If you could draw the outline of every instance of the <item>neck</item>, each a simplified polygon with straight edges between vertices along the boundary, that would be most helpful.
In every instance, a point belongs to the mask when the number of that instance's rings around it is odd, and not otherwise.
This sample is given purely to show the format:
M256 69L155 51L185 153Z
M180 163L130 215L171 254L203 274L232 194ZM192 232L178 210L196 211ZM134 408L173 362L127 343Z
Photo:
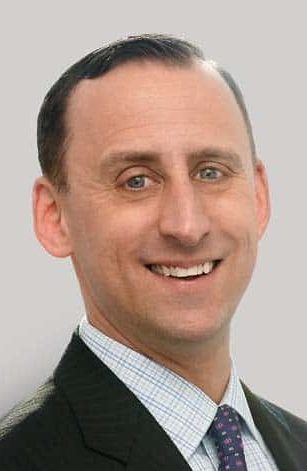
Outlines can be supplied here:
M231 362L229 348L229 323L225 326L213 337L198 343L191 343L187 346L180 341L165 344L154 345L154 342L141 342L136 340L132 340L127 337L122 335L117 329L103 318L88 315L89 322L93 326L109 337L147 357L171 370L191 383L195 385L200 389L217 404L219 404L223 396L228 384L231 370Z
M199 345L194 345L184 349L174 348L176 349L166 348L163 352L161 348L159 351L152 350L138 349L133 346L131 348L139 351L155 361L171 370L199 388L217 404L221 401L227 387L229 381L231 370L231 362L229 348L229 328L227 327L224 332L219 332L215 338L205 340Z

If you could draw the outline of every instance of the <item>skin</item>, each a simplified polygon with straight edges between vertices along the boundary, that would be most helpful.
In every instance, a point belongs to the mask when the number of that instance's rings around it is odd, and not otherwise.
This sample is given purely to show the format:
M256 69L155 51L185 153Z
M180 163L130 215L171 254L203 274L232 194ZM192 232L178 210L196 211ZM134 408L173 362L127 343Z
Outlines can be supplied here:
M200 62L184 67L142 61L121 65L104 76L93 80L83 80L72 93L67 114L68 132L68 149L65 156L70 190L67 194L58 194L47 178L41 177L35 183L33 193L34 220L37 237L48 252L57 257L71 256L80 284L89 321L107 335L163 364L199 387L218 404L224 392L230 375L229 335L231 318L250 280L256 259L258 242L264 232L269 216L269 197L264 166L260 161L253 166L249 141L242 115L228 86L210 66ZM153 264L188 267L209 260L222 260L211 274L190 281L163 277L151 272L147 266Z

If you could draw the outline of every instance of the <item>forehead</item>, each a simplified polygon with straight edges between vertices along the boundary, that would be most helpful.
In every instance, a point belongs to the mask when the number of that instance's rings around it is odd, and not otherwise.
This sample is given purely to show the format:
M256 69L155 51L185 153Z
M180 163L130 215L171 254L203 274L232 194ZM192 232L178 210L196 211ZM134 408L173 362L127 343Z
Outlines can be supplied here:
M169 65L159 62L144 61L129 63L119 66L100 78L81 81L71 95L67 114L68 134L73 147L86 144L87 150L92 151L94 146L100 147L102 151L115 145L123 147L137 144L141 146L148 145L157 147L152 150L159 151L159 147L166 149L170 144L175 151L175 145L192 147L202 140L210 146L223 145L227 147L242 147L235 152L250 152L249 140L242 114L229 87L215 69L207 63L196 62L186 66Z

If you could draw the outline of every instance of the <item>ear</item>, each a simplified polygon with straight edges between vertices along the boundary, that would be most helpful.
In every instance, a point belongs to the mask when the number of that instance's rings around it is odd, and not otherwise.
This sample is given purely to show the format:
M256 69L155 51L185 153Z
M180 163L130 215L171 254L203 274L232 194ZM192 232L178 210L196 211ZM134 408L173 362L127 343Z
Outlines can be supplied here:
M63 211L61 207L61 200L57 191L46 177L39 177L34 184L32 197L33 205L33 210L34 230L37 238L43 247L52 255L56 257L65 257L71 255L71 246L69 232L65 222Z
M267 176L264 164L263 164L259 159L256 164L255 171L255 185L257 204L258 230L258 239L261 239L265 231L270 218L270 203L269 188Z

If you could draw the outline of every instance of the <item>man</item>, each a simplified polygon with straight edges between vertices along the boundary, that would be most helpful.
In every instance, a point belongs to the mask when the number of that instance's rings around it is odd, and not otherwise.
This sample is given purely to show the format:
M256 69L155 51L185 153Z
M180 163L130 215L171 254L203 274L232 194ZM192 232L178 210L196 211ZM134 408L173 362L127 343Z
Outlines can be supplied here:
M35 182L33 194L34 221L37 237L48 252L57 257L71 256L84 299L86 314L53 375L29 401L16 407L1 421L0 470L189 470L306 470L307 448L307 423L256 396L240 381L229 353L230 326L232 317L252 275L259 240L264 232L269 218L268 188L264 166L257 157L250 123L241 93L229 73L205 59L200 51L189 43L166 36L146 35L117 42L90 54L73 66L59 79L46 96L38 118L38 146L43 175Z

